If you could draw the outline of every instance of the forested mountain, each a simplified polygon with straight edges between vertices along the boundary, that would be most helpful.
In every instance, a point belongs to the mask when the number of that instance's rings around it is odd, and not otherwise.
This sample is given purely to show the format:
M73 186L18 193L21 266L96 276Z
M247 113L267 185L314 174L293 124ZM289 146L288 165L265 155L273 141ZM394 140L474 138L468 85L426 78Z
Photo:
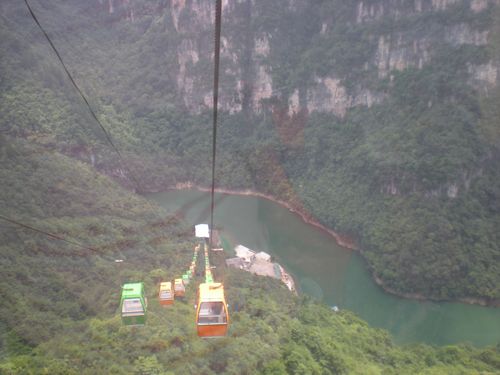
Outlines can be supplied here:
M119 287L123 280L144 280L151 300L158 281L184 268L192 247L190 229L130 191L156 191L187 182L204 187L209 184L209 170L213 26L213 1L200 0L104 0L30 1L67 66L124 157L120 161L79 97L22 1L8 0L0 2L0 209L3 214L58 235L68 236L95 249L85 250L1 222L0 372L9 373L237 373L334 373L385 374L496 373L500 367L498 348L394 346L385 332L371 328L348 312L336 314L318 303L289 295L282 285L234 271L222 275L231 281L228 292L234 308L232 336L219 342L197 340L192 322L194 294L173 308L168 322L154 305L150 324L142 330L123 329L116 314ZM439 299L466 299L498 304L500 297L500 160L499 101L500 5L492 0L379 0L351 1L242 0L223 2L221 109L218 147L217 186L232 189L253 189L285 201L330 228L354 238L376 277L392 291ZM115 258L126 258L123 268L113 262Z
M498 67L500 13L497 2L484 0L382 1L251 1L225 2L222 47L221 119L218 187L257 190L287 201L328 227L355 238L378 279L395 292L444 299L472 298L495 304L500 296L498 229L499 174ZM206 134L211 102L212 7L208 1L96 1L33 4L73 73L119 146L128 150L129 168L144 172L142 190L157 190L187 181L206 186L209 140ZM3 2L2 58L2 127L12 136L43 136L45 142L64 141L65 152L89 161L133 186L114 158L108 158L100 145L105 138L93 123L21 3Z
M495 374L500 368L499 348L475 349L467 345L436 348L424 345L400 347L393 344L387 332L372 328L348 311L333 313L328 306L292 294L278 280L254 276L238 270L219 271L216 278L224 280L228 299L231 303L232 320L229 338L204 340L197 337L194 322L195 288L188 288L186 302L178 301L167 310L158 305L156 294L158 282L180 273L189 262L193 245L192 230L173 217L169 217L87 165L62 155L50 147L42 147L27 141L10 139L1 146L2 214L40 229L92 247L85 249L3 222L0 233L0 297L0 373L5 374L284 374L417 374L468 373ZM122 326L118 310L120 285L127 280L144 280L149 301L147 326L138 328ZM220 270L223 259L215 261ZM124 263L115 263L114 259L124 259Z

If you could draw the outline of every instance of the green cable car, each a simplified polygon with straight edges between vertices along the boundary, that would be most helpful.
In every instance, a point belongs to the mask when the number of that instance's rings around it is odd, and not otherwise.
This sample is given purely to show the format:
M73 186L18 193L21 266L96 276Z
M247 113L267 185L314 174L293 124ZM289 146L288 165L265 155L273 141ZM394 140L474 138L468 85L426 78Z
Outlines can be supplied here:
M144 290L144 285L141 281L137 283L127 283L123 285L122 290L120 307L121 309L121 315L123 324L128 325L144 325L146 320L147 305L147 301Z

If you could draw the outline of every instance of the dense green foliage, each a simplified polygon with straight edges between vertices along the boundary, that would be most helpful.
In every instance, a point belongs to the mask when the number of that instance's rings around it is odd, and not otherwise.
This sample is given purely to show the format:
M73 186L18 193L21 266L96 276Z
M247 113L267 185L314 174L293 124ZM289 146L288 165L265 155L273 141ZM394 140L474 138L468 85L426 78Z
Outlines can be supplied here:
M290 178L299 188L307 207L329 226L359 237L365 255L376 272L392 290L410 293L420 293L438 298L477 296L499 299L498 265L498 196L499 162L496 156L487 156L477 128L480 116L478 101L465 83L453 79L453 75L465 69L464 54L468 53L467 48L456 51L448 51L423 70L408 70L395 76L390 98L384 104L367 111L357 111L341 122L318 116L311 116L312 127L305 132L306 151L288 158L286 163ZM456 186L460 193L450 198L450 185ZM296 169L294 164L298 159L303 167Z
M241 99L242 113L222 113L219 133L218 186L236 189L255 189L288 201L326 225L357 240L375 274L393 291L419 294L438 299L474 297L496 302L500 297L498 226L499 175L498 88L481 95L470 83L473 79L470 67L498 61L498 38L491 37L489 45L459 44L445 38L455 26L467 25L473 32L497 28L498 8L488 8L478 13L471 12L469 1L460 1L442 11L413 12L409 4L401 4L402 20L389 15L368 23L348 23L356 15L351 3L319 1L313 6L288 7L285 2L237 3L224 24L228 41L233 47L237 60L223 53L221 99L237 105L231 100L234 71L240 71L248 87ZM135 9L143 14L134 22L124 22L125 4L109 16L99 5L84 9L75 2L37 7L38 14L54 36L64 58L91 99L91 103L119 147L126 151L127 167L122 166L109 151L103 135L92 120L39 33L23 34L10 23L31 24L21 7L5 6L10 20L2 25L2 50L8 58L2 60L1 126L9 135L29 137L42 144L55 144L63 150L115 175L133 173L141 182L140 190L155 190L187 181L208 186L209 172L209 137L203 137L210 122L210 112L202 108L198 114L187 114L186 103L195 105L197 91L210 90L210 24L193 25L188 21L198 14L188 6L179 13L176 27L169 15L174 11L161 1L156 11L147 13L154 2L143 1ZM339 77L353 96L361 84L385 98L381 103L349 110L344 118L304 111L289 116L285 103L295 89L302 103L315 79L329 75ZM377 49L378 37L390 35L429 41L429 60L420 69L412 65L380 78L375 65L367 64ZM255 58L270 67L274 87L280 88L272 99L265 99L260 114L251 113L251 82L255 77ZM178 51L195 50L199 61L186 63L185 70L199 90L178 89L179 70ZM254 38L271 33L268 57L253 57Z
M92 105L124 155L126 166L111 152L102 135L20 2L0 4L0 63L0 207L2 214L96 248L90 252L1 222L0 233L0 296L0 371L4 373L153 373L265 373L330 373L389 374L494 373L500 370L499 348L475 349L465 346L434 348L421 345L401 348L393 345L387 333L371 328L347 311L335 314L326 306L290 295L281 284L233 271L217 275L226 279L233 321L229 338L215 341L198 340L193 325L194 288L189 290L186 301L164 310L154 301L157 281L178 275L191 258L192 231L106 177L110 175L130 189L155 190L186 181L208 185L209 137L203 137L210 121L209 110L189 114L176 85L178 62L175 53L187 36L193 37L188 7L179 14L179 32L167 16L169 9L165 1L137 0L137 21L124 23L120 6L113 15L103 13L100 2L71 1L35 4L38 13ZM465 10L468 2L460 2L443 12L429 12L397 20L387 17L368 24L349 23L353 5L340 1L318 1L316 6L291 9L283 2L257 1L251 10L246 2L235 4L235 14L250 21L227 20L228 41L237 46L245 77L252 80L252 40L241 33L275 33L267 59L275 86L283 87L280 94L264 102L260 114L250 113L249 97L243 97L243 112L220 114L218 185L230 188L253 189L272 194L307 211L324 224L356 238L374 272L393 290L439 298L481 297L497 301L500 296L499 247L500 205L498 88L481 97L469 84L469 65L498 60L498 39L485 46L456 46L437 39L430 50L431 60L420 69L410 67L380 80L375 69L364 64L376 48L377 37L397 30L423 30L423 37L444 32L443 27L464 22L479 30L490 28L499 15L491 9L475 14ZM350 110L344 118L305 111L289 116L284 104L295 89L302 100L314 78L337 74L350 91L362 83L384 96L382 103ZM119 286L125 280L145 280L151 311L147 327L139 329L122 328L117 314ZM210 86L210 25L198 25L200 61L186 66L198 88ZM223 71L231 71L235 62L223 55ZM231 80L224 77L221 90L230 97ZM459 193L452 199L447 192L455 184ZM320 34L322 21L330 26ZM113 263L117 258L126 260L122 265Z
M2 213L52 233L92 246L96 251L85 250L2 222L1 249L0 372L6 374L262 374L439 374L443 373L494 374L500 367L500 354L497 348L476 349L466 346L450 346L437 349L422 345L400 347L393 345L387 332L372 328L348 311L333 313L329 307L305 298L295 297L277 280L254 276L238 270L223 270L221 258L216 259L217 278L225 281L232 320L229 337L218 340L199 340L194 327L194 283L189 286L186 299L166 308L160 306L155 298L158 281L177 276L189 261L194 242L191 229L184 227L176 218L158 217L164 214L86 165L61 155L50 148L44 148L9 139L2 139L1 178L4 186L0 198ZM148 323L143 327L122 327L118 311L120 285L127 280L144 280L149 301ZM115 258L126 259L121 265L114 263Z
M443 11L417 14L403 7L400 11L408 14L405 22L387 16L370 23L345 23L354 16L352 4L318 1L314 7L258 2L251 7L247 2L234 5L232 17L225 20L226 35L241 60L239 67L223 53L222 67L225 72L241 69L247 85L255 76L252 51L255 41L247 35L261 36L271 31L270 54L263 60L272 70L273 85L281 88L272 99L264 101L260 115L250 112L250 93L243 93L242 113L222 113L219 136L218 186L235 189L254 189L291 202L324 224L357 240L375 274L391 289L403 293L416 293L439 299L477 297L492 301L500 299L498 229L499 170L498 89L480 97L471 84L470 66L498 61L498 39L492 38L488 47L446 42L447 26L466 25L477 32L496 27L497 8L473 14L467 1L459 2ZM170 19L171 8L159 1L158 14L139 17L135 23L121 21L127 9L118 7L115 13L107 16L101 7L82 9L75 3L41 6L36 9L45 25L58 25L50 29L66 60L91 99L91 103L121 149L127 149L127 169L106 148L106 142L57 64L44 39L37 33L29 38L6 22L2 28L2 49L8 57L2 61L2 128L10 135L29 137L44 144L55 144L69 154L88 160L93 157L95 166L115 174L119 170L136 175L141 182L140 190L155 190L187 181L200 185L208 185L209 158L209 137L201 137L210 121L209 111L188 115L184 106L192 93L179 91L177 53L191 46L182 42L196 38L197 63L187 63L185 68L201 91L210 87L210 24L191 25L189 20L197 16L189 6L180 11L176 28ZM301 103L315 78L329 75L338 76L353 93L363 84L387 98L379 104L350 110L342 120L332 115L303 112L289 116L285 100L297 89ZM428 51L431 60L420 69L411 66L380 80L374 66L365 64L377 48L377 37L398 33L432 41ZM24 25L31 22L19 7L6 8L10 17ZM222 98L231 94L232 74L223 75ZM147 13L151 3L143 2L135 10ZM285 27L293 19L294 28ZM72 29L84 32L65 33Z

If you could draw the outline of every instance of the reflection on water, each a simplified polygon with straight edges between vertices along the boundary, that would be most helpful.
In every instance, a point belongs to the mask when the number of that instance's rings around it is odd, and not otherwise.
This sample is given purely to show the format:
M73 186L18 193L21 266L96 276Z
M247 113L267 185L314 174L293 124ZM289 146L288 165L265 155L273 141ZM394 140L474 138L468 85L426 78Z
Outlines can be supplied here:
M224 236L235 244L241 244L255 250L268 252L293 275L301 291L322 300L329 305L352 310L373 326L388 329L398 343L419 341L439 345L463 342L469 342L479 346L500 342L500 309L488 308L457 303L441 303L423 302L399 298L385 293L373 281L361 257L355 252L339 247L333 238L316 227L306 224L297 216L287 209L267 200L254 197L216 194L215 225L223 228ZM194 225L209 220L210 194L193 191L171 191L147 196L172 212L182 213L186 221Z

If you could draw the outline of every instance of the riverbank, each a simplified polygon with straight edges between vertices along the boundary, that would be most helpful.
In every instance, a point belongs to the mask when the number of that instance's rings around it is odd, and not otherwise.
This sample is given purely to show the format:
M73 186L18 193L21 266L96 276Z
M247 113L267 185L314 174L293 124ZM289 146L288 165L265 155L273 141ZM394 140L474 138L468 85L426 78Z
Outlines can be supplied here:
M338 245L347 249L352 250L359 251L363 258L365 257L363 250L356 245L353 239L343 236L320 223L298 207L288 202L276 198L270 195L248 189L242 190L233 189L215 188L216 193L258 197L271 201L284 207L294 214L300 217L303 222L316 227L323 231L335 239ZM370 269L371 275L376 284L387 293L398 297L403 298L421 301L446 302L458 302L466 304L488 307L500 307L500 300L490 300L482 298L472 297L465 297L447 300L439 299L428 297L418 293L406 293L397 291L389 287ZM211 188L196 185L189 181L184 183L180 183L166 188L168 190L180 190L191 189L204 192L210 192Z
M259 197L273 202L279 204L298 216L306 223L314 226L331 235L336 241L339 246L352 250L358 250L354 240L346 236L340 235L340 234L325 226L316 220L309 214L286 201L280 200L270 195L254 191L249 189L245 190L238 190L217 188L214 190L218 193ZM187 189L193 189L204 192L210 192L211 188L201 187L188 182L186 183L178 183L173 187L167 188L170 189L180 190Z
M405 293L397 291L385 285L382 279L379 278L376 274L372 273L372 277L376 284L380 286L385 292L399 297L416 300L424 302L426 301L441 302L456 302L473 305L477 305L485 307L500 307L500 300L495 300L491 301L489 300L471 297L458 298L453 300L443 300L430 298L418 293Z
M235 245L241 243L251 249L264 250L292 274L301 295L310 296L331 306L336 306L345 311L352 311L373 326L390 330L396 343L424 342L436 345L446 345L461 342L470 342L478 346L496 344L499 338L500 320L500 309L460 303L421 302L415 299L400 298L386 292L376 284L361 254L339 246L328 233L306 223L288 209L271 201L257 197L225 194L216 194L216 222L226 240L224 248L233 249ZM193 189L171 190L145 195L153 204L157 204L168 212L178 212L188 224L205 222L210 214L210 194ZM243 275L229 273L242 282ZM248 281L243 282L249 286L254 282Z

